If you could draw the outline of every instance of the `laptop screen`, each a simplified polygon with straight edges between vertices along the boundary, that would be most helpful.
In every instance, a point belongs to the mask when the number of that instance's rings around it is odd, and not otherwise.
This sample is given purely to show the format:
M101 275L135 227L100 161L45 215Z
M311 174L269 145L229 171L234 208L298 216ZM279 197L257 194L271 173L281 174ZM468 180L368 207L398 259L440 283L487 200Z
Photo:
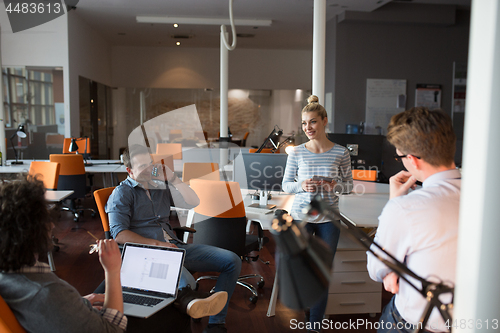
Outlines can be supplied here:
M185 253L184 249L160 247L150 245L126 243L122 253L121 281L122 287L162 293L170 295L176 295Z

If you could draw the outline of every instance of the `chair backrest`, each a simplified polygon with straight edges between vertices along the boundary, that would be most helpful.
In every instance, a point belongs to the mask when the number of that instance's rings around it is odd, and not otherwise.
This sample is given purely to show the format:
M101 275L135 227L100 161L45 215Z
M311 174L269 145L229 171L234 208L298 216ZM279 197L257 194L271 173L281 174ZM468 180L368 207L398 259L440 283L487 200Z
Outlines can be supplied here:
M240 256L245 255L246 223L246 219L244 205L239 184L236 182L214 181L201 179L191 179L191 187L199 197L201 203L193 209L195 213L194 220L194 227L197 231L193 236L193 243L198 244L206 244L226 249L232 251Z
M7 304L0 295L0 332L11 333L24 333L26 332L22 326L19 323L11 310Z
M83 157L81 154L51 154L49 157L50 162L56 162L60 164L60 171L59 176L67 175L76 175L85 174L85 169Z
M354 180L372 181L376 181L377 179L377 171L375 170L361 170L353 169L352 171L352 175Z
M81 198L85 197L86 191L86 177L83 156L79 154L51 154L49 158L51 162L58 162L60 166L59 178L57 188L59 190L73 190L74 192L71 196L67 197L70 199Z
M246 132L243 137L241 144L242 147L245 147L246 146L246 142L249 135L249 132Z
M33 161L30 166L29 174L34 176L39 174L39 179L43 181L46 189L55 190L57 189L60 170L60 165L58 162Z
M64 140L63 149L63 153L66 154L70 153L75 154L78 152L80 154L90 154L91 151L90 140L89 138L76 138L76 142L78 146L78 148L77 152L70 152L69 148L71 143L72 138L65 138Z
M182 159L182 144L178 143L158 143L157 146L156 150L156 154L161 155L172 155L174 160L175 159Z
M109 197L115 188L116 187L109 187L94 191L94 198L100 215L102 224L106 239L111 239L109 223L108 217L105 211L105 207Z
M270 148L263 148L260 153L272 153L272 149ZM250 150L249 148L249 153L256 153L258 149L252 148Z
M220 180L219 167L218 163L196 163L192 162L192 163L187 162L183 164L183 170L182 179L184 183L190 184L190 179L202 179L218 181Z

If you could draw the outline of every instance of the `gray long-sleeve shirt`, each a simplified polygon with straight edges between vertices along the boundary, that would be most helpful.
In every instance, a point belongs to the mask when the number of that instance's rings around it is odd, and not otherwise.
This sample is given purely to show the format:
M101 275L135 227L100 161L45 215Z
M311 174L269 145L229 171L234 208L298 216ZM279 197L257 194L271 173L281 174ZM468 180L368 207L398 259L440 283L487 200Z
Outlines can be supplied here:
M28 332L35 332L39 333L48 332L124 332L128 319L120 312L114 309L104 309L100 311L93 308L88 300L81 297L77 290L51 272L49 266L43 263L38 263L34 266L23 268L17 272L0 273L0 294L8 305L23 328Z

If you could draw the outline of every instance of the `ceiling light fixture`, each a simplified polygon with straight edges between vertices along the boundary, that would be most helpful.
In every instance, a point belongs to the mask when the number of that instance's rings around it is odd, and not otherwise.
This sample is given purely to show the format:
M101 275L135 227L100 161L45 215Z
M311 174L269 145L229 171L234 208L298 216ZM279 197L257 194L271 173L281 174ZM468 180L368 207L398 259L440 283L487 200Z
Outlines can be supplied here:
M181 44L178 40L176 43L177 46L180 46Z
M231 20L223 18L199 18L179 17L157 16L136 16L136 21L139 23L153 23L176 24L206 25L229 25ZM238 26L272 26L272 20L260 19L235 19L234 24Z
M174 23L173 26L175 28L177 28L179 25L176 23Z

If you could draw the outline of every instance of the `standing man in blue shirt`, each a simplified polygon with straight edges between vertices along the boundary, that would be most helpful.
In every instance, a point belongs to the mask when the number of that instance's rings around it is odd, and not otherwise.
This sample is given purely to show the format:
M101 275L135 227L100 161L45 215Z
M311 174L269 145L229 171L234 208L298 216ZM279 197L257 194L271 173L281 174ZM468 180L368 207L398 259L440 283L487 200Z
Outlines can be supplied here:
M456 263L461 179L461 175L454 162L456 138L450 117L440 110L431 111L426 108L416 107L392 117L388 129L387 139L396 149L395 158L403 163L407 171L402 171L390 178L390 199L379 218L379 225L375 238L377 243L419 276L438 282L445 281L454 284ZM414 325L418 325L427 303L423 296L373 256L368 254L368 270L372 280L383 282L385 290L396 294L383 311L378 332L412 332ZM436 309L434 309L425 328L427 332L449 332L445 323ZM423 182L422 188L408 193L409 189L415 189L416 180ZM451 302L451 295L447 295L442 301ZM408 277L416 286L421 287L420 283Z
M178 239L169 222L171 201L176 207L185 208L193 208L199 204L199 200L195 192L187 185L177 178L173 172L166 167L162 166L157 170L153 164L147 148L140 145L133 145L123 152L123 161L129 175L127 179L117 186L109 198L106 207L109 219L111 236L119 243L130 242L170 247L177 247L186 249L185 268L195 271L213 271L220 272L215 288L215 292L227 291L227 301L222 311L209 317L209 324L204 332L226 332L225 321L229 301L234 290L241 268L241 259L233 252L212 246L196 244L187 244ZM184 268L182 280L194 287L194 279Z

